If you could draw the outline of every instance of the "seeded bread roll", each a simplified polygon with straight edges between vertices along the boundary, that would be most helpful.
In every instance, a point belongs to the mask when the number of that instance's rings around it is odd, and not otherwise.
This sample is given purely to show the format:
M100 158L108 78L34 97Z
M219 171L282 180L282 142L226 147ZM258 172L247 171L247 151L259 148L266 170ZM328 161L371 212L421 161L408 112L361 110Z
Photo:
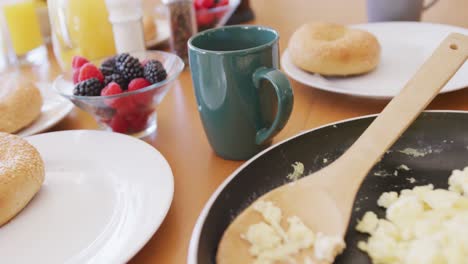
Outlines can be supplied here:
M20 137L0 132L0 226L5 224L22 210L30 201L39 190L44 180L44 164L37 150L25 140Z
M41 94L37 87L30 83L22 82L11 78L5 80L0 89L0 132L14 133L27 126L37 119L41 113L42 101Z
M336 24L328 23L310 23L302 26L294 32L289 42L288 51L294 64L304 70L322 75L341 76L361 74L371 71L378 65L380 58L380 45L375 36L368 32L363 30L355 29Z

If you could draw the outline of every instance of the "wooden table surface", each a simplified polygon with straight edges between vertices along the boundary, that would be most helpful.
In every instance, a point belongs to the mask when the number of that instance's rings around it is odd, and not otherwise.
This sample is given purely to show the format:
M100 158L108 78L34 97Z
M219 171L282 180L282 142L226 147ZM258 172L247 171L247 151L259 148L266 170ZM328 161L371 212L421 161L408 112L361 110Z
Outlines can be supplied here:
M176 85L168 94L160 106L158 112L158 132L146 140L164 155L172 168L175 180L175 195L169 213L157 232L142 250L129 263L185 263L189 241L194 224L204 204L218 185L236 169L242 162L227 161L216 156L211 149L205 136L198 113L189 71L185 70L181 75ZM264 25L277 29L281 34L280 45L284 49L290 36L296 27L307 21L330 21L348 24L366 22L365 0L344 1L340 0L292 0L288 1L278 0L252 0L251 4L256 14L256 20L251 23ZM379 113L388 101L367 99L335 94L306 87L292 80L295 102L291 118L286 126L275 139L274 142L281 141L298 133L327 123L358 116ZM423 21L450 24L468 28L468 0L446 0L440 2L423 15ZM438 96L429 108L438 109L468 110L468 89ZM80 110L75 108L68 116L51 130L96 129L97 125L91 116ZM47 65L23 70L27 77L38 80L51 80L60 72L56 63L52 58Z

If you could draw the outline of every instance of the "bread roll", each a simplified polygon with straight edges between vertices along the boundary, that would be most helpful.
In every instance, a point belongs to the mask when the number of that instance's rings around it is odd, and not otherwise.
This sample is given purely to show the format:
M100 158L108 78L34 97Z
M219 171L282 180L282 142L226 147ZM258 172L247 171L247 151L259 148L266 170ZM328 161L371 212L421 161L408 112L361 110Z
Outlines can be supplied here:
M37 150L25 140L17 136L0 132L0 226L4 225L24 208L39 190L44 180L44 164Z
M0 132L14 133L27 126L37 119L41 113L42 101L41 94L37 87L32 84L33 83L19 81L14 78L4 80L6 81L2 83L2 88L0 88Z
M324 75L341 76L361 74L371 71L378 65L380 58L380 45L377 39L369 32L362 30L350 28L341 25L329 23L310 23L302 26L296 30L290 39L288 49L293 63L300 68L307 71Z

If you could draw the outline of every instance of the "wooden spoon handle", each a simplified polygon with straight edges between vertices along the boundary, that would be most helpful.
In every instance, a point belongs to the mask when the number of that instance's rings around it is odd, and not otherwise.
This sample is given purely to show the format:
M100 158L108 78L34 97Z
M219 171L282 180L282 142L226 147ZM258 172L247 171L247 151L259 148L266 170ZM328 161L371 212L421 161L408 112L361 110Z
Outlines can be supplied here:
M444 40L403 89L385 108L381 113L350 148L347 152L338 159L334 167L337 171L348 172L344 176L336 175L340 181L349 184L351 190L356 192L362 181L367 174L383 155L426 107L438 93L441 89L463 64L468 59L468 36L452 33Z

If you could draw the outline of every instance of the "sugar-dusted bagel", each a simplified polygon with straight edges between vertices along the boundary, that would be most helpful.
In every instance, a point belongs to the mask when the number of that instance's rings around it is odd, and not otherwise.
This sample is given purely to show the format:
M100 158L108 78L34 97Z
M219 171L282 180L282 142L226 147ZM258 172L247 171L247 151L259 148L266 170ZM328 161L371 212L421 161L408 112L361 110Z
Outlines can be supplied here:
M41 113L42 101L41 94L37 87L31 83L18 81L11 78L5 80L0 89L0 132L14 133L27 126L37 119Z
M375 36L368 32L363 30L351 28L336 24L328 23L309 23L302 26L295 31L289 41L288 50L293 63L300 68L307 71L324 75L344 76L360 74L368 72L372 70L378 65L380 58L380 45Z
M44 180L44 164L40 155L36 149L25 140L18 136L0 132L0 226L6 223L21 211L29 202L39 190Z

